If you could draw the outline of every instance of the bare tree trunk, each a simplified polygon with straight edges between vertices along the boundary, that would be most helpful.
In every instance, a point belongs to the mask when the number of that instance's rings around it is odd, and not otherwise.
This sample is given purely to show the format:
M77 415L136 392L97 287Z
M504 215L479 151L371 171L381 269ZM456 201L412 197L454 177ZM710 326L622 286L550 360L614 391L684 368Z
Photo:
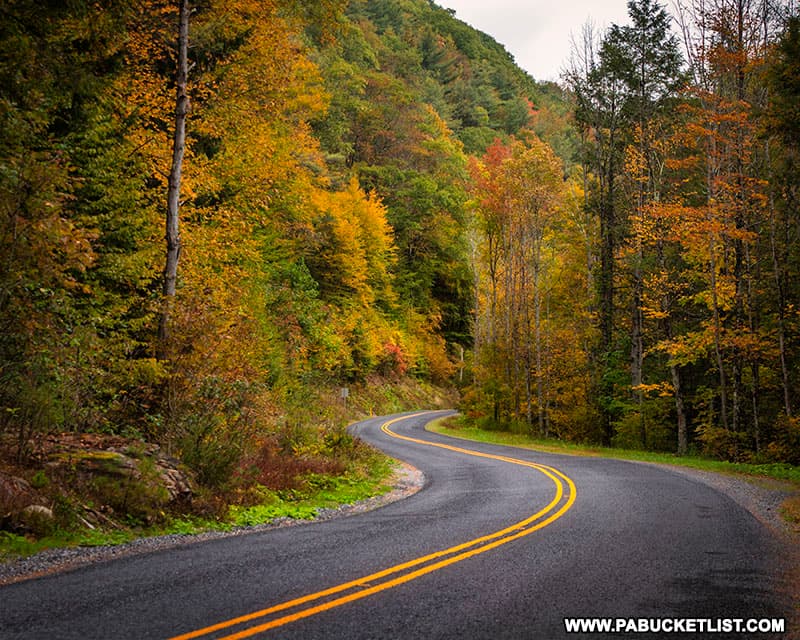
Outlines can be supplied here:
M770 224L770 244L774 278L777 296L778 318L778 337L784 407L784 411L787 416L791 416L792 412L789 379L789 372L786 351L786 334L785 321L786 297L784 284L785 280L785 274L782 265L787 265L787 259L783 255L779 260L776 225L776 212L774 192L770 185L769 196ZM771 167L771 158L769 141L767 141L765 149L767 164Z
M534 279L535 313L535 332L536 366L537 405L538 427L540 436L545 436L547 431L545 422L546 418L545 410L544 389L544 379L542 349L541 304L540 267L540 241L538 241L536 249L537 253Z
M175 125L173 143L172 164L168 181L166 224L166 260L164 272L162 313L159 325L158 355L160 360L165 357L169 340L169 325L173 302L176 292L177 270L181 247L179 227L180 190L185 143L186 121L190 106L187 88L188 72L188 46L190 9L188 0L180 0L178 46L178 61L176 75L176 96Z
M674 391L677 420L678 454L683 455L687 452L688 440L686 415L684 405L681 382L680 371L677 365L673 363L670 365L670 369Z

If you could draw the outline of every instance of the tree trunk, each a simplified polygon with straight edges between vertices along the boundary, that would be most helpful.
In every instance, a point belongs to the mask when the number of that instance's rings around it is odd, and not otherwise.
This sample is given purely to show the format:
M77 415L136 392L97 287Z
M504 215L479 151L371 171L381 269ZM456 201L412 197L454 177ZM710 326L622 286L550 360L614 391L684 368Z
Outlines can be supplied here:
M787 416L791 416L792 412L786 348L786 334L785 321L786 297L784 284L785 280L785 272L782 265L788 264L788 258L783 254L779 259L778 252L775 197L772 185L770 185L769 196L770 226L770 246L774 280L777 297L778 338L784 411ZM772 165L769 141L766 142L765 153L768 166Z
M715 360L718 368L720 400L720 413L723 429L729 430L728 413L727 383L725 367L722 355L721 336L722 331L719 304L717 291L716 260L714 256L715 247L713 245L713 239L709 239L709 246L711 258L710 263L711 279L712 303L714 338L714 346Z
M634 268L633 281L631 338L631 382L639 413L639 437L641 446L646 449L646 428L643 409L644 401L644 394L642 390L644 357L643 336L643 325L644 321L642 309L643 287L643 282L641 266L643 259L643 253L640 241L637 251L636 264Z
M716 250L714 233L710 233L708 240L710 281L713 322L714 353L718 370L720 401L720 415L724 430L729 430L728 413L727 380L722 351L722 325L718 295ZM716 199L716 193L714 176L716 169L714 162L716 155L716 142L713 135L708 136L707 160L708 164L706 178L707 184L708 222L713 224L713 212L710 204Z
M600 273L599 277L601 346L603 361L603 378L601 382L601 394L605 397L601 406L603 425L603 444L610 447L613 435L612 416L607 402L615 393L610 381L609 370L613 348L614 294L614 276L615 230L614 191L613 187L614 175L613 167L609 166L606 177L607 182L604 201L601 205L600 218L601 247L600 252Z
M751 371L753 379L751 390L751 394L752 410L753 414L752 419L752 426L755 450L759 454L761 450L761 438L760 415L759 404L760 382L760 368L758 362L751 362Z
M164 272L162 313L159 326L159 342L158 353L159 359L163 359L168 350L170 317L176 292L177 270L181 247L179 224L180 190L185 144L186 121L190 106L187 88L188 72L188 46L190 9L188 0L180 0L178 44L178 61L176 73L176 96L175 125L173 141L172 162L168 183L166 222L166 260Z
M678 454L683 455L687 453L688 439L686 415L684 405L681 382L680 371L677 365L671 363L670 369L674 392L677 421Z
M551 332L548 330L545 334L544 354L545 354L543 367L545 374L543 377L543 402L544 432L543 434L546 438L550 436L550 416L551 394L551 379L550 375L552 364ZM546 297L545 316L546 326L550 326L550 297Z
M539 435L543 437L546 435L544 389L544 378L542 348L541 294L540 278L541 274L541 231L537 229L534 247L534 323L536 358L537 417Z
M532 374L533 365L532 358L531 327L529 291L529 283L528 268L525 264L525 255L523 252L522 257L523 268L522 299L522 317L524 348L524 360L525 410L526 428L530 431L532 425L533 387ZM533 268L534 273L533 278L533 286L535 291L536 283L536 267L534 263Z

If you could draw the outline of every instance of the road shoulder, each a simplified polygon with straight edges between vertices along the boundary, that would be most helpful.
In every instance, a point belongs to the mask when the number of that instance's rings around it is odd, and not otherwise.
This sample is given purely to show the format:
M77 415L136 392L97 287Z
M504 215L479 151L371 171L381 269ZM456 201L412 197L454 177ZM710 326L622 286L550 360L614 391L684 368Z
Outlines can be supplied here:
M411 496L423 487L425 480L423 473L407 463L399 462L389 483L393 487L386 493L353 503L319 510L316 517L309 520L278 518L268 523L225 531L212 531L196 534L174 534L142 538L119 545L49 549L29 557L0 563L0 586L75 569L95 563L110 561L125 557L173 548L183 545L236 536L245 535L292 526L301 526L370 511Z

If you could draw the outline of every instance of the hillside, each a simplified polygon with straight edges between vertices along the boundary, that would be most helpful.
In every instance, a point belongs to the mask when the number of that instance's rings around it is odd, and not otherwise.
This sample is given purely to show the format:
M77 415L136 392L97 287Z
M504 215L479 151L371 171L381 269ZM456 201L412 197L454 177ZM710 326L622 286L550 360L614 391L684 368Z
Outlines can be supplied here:
M375 192L387 208L387 219L393 229L398 261L396 268L398 294L416 308L441 313L441 333L447 342L467 346L471 343L472 276L464 233L468 226L464 205L469 198L466 156L483 154L491 143L532 129L566 154L573 153L572 134L565 114L569 108L557 87L538 84L514 63L509 53L489 36L456 19L451 12L426 1L379 0L350 2L332 45L317 47L316 58L332 101L324 117L313 122L330 173L342 183L355 174L361 187Z
M126 2L47 5L18 0L5 4L0 35L0 190L2 194L0 300L2 525L20 532L112 522L151 523L174 510L223 513L228 503L253 502L257 487L304 486L307 473L363 474L365 454L349 445L341 429L350 415L444 401L462 350L471 346L472 279L467 235L468 153L480 153L495 139L515 135L559 100L516 67L503 47L426 0L318 3L222 1L193 6L189 27L188 113L179 202L180 245L175 296L163 297L164 225L175 125L175 74L178 49L178 4L149 0L134 9ZM187 473L195 498L177 505L158 480L163 465ZM18 514L30 500L52 509L56 521L33 526ZM350 388L349 414L341 409L340 388ZM64 456L79 465L66 471Z

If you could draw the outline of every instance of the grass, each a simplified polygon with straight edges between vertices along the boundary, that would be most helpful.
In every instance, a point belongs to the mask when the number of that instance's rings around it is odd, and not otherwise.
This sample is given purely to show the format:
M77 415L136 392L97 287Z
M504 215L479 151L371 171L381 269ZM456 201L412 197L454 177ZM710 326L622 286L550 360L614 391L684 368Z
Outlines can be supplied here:
M4 561L27 557L48 549L83 546L89 547L96 546L116 545L126 543L142 536L142 533L131 530L104 531L99 529L84 531L57 530L43 538L34 538L0 530L0 561Z
M28 537L0 530L0 562L29 556L50 548L107 546L123 544L139 538L172 534L190 535L211 531L227 531L235 528L263 524L279 518L313 519L320 509L336 507L383 494L391 489L389 480L395 467L390 459L376 452L364 463L341 476L311 474L306 478L302 489L275 492L261 487L259 504L248 506L231 506L225 519L216 519L188 516L168 518L163 524L146 528L138 527L113 530L96 529L64 530L57 529L42 538Z
M0 531L0 561L22 557L27 557L52 546L47 539L37 540L32 540L20 535L5 531Z
M800 524L800 495L794 495L784 501L780 508L782 517L788 522L795 524Z
M792 482L800 491L800 467L782 463L759 464L735 463L694 456L679 456L674 454L615 448L608 448L537 438L524 434L481 429L477 427L461 424L457 418L448 417L437 420L428 425L428 429L439 434L486 443L513 446L549 453L580 456L603 457L674 465L715 472L773 479Z
M231 519L233 526L252 526L265 523L277 518L286 517L294 519L313 519L322 508L335 508L341 505L350 504L385 493L391 488L385 481L391 469L388 465L380 472L370 477L334 477L315 474L307 480L309 488L301 491L281 492L263 491L264 499L260 504L248 507L231 507Z

